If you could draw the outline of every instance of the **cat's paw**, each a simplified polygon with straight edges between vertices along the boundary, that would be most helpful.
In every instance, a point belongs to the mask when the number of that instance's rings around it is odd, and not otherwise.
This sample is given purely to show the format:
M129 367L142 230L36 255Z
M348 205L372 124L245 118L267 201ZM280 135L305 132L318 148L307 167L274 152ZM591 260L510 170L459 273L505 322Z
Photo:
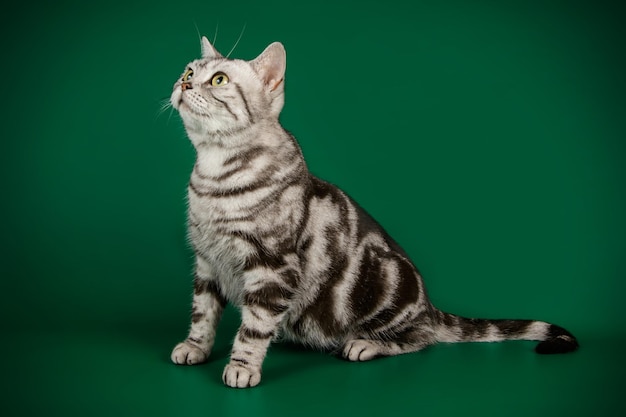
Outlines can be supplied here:
M342 354L344 358L350 361L367 361L375 358L380 355L380 346L376 343L372 341L361 339L355 339L357 340L352 340L347 343L344 348Z
M222 379L225 385L235 388L244 388L253 387L259 384L261 379L261 373L260 369L251 368L237 363L229 363L224 370Z
M171 354L171 359L175 364L184 365L192 365L201 363L206 362L208 356L208 352L203 351L202 349L187 342L182 342L175 346Z

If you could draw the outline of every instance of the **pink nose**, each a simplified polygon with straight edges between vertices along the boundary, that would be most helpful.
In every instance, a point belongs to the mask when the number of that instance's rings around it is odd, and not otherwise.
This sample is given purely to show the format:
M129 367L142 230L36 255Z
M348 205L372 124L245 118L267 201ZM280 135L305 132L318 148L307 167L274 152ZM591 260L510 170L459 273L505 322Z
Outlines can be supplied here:
M192 87L191 83L185 82L184 81L181 85L181 90L184 91L188 89L192 89Z

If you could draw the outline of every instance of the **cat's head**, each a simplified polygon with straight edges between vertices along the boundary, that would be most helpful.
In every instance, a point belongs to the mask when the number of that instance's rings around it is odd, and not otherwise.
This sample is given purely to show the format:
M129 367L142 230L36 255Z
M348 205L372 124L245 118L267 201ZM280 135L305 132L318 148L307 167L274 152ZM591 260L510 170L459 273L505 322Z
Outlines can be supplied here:
M286 65L286 56L284 47L279 43L272 43L255 60L247 61L223 57L204 36L202 42L202 58L189 63L182 75L174 85L170 103L179 111L188 133L196 135L231 133L263 120L277 119L284 103L284 77Z

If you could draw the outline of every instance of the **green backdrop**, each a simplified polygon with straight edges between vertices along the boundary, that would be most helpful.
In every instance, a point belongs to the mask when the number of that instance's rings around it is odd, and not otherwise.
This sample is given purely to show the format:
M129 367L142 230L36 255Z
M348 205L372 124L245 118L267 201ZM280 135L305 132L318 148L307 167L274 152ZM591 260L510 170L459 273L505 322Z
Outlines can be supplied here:
M0 149L2 188L1 314L1 414L15 416L209 415L234 416L418 415L423 416L586 416L623 415L625 317L624 313L626 220L624 8L616 1L263 1L71 1L10 3L0 16L2 51L2 113ZM407 250L423 273L432 298L441 309L470 316L544 319L564 325L580 338L581 351L566 356L535 356L532 343L440 345L419 353L359 364L344 362L324 354L277 344L270 349L260 387L241 391L223 388L220 378L238 322L237 310L227 310L211 362L199 367L178 367L169 363L170 349L186 335L191 294L191 254L185 240L185 191L194 156L177 114L158 111L187 62L199 56L199 33L213 38L217 28L217 48L227 54L246 25L233 57L252 59L274 40L284 42L288 57L284 126L298 137L312 172L341 186L371 212Z

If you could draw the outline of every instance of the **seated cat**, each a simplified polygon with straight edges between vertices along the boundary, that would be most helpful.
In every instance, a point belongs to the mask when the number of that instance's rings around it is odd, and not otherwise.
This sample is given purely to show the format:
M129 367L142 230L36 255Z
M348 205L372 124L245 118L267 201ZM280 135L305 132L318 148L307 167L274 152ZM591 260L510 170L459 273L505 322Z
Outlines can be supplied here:
M230 360L223 373L223 382L230 387L251 387L260 383L262 364L270 342L279 338L340 355L349 361L365 361L378 357L414 352L439 342L526 340L540 341L536 348L538 353L560 353L574 350L579 346L574 336L561 327L541 321L470 319L439 311L429 300L420 274L403 249L353 200L337 187L314 176L308 171L301 150L294 137L280 125L279 116L284 103L285 50L280 43L272 43L253 61L225 58L203 37L203 57L188 64L182 76L174 85L170 103L179 113L196 152L196 159L188 187L188 227L190 240L195 252L195 275L191 326L188 337L174 348L171 357L175 364L197 364L207 360L213 345L218 322L227 301L240 308L242 321L233 344Z

